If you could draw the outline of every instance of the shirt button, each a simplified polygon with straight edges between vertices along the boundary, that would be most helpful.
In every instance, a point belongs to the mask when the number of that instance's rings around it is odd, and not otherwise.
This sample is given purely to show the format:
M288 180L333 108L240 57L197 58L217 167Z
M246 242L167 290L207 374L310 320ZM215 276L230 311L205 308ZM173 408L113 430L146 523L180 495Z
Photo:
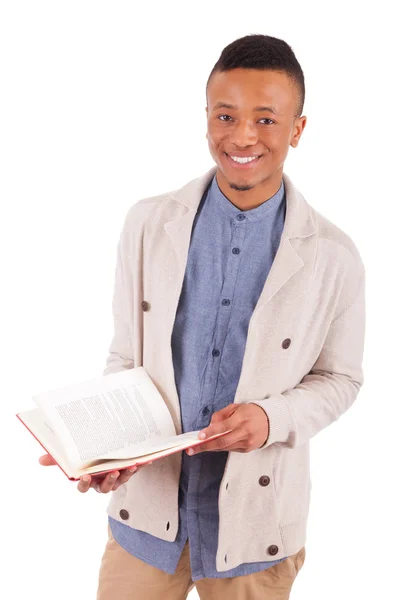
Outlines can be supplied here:
M291 344L291 339L287 338L282 342L282 348L284 349L288 349Z
M223 299L222 301L222 305L225 306L231 305L230 304L230 300L228 299Z
M261 476L259 480L259 484L262 486L267 486L270 482L270 478L267 476Z
M240 252L240 249L238 247L234 247L232 250L232 253L237 254L241 253Z
M127 510L123 509L119 512L121 519L125 520L129 519L129 512Z
M149 309L149 303L147 301L143 301L142 300L141 305L143 311L148 311Z
M275 545L270 545L267 550L270 555L275 555L279 552L279 548Z
M203 408L202 413L203 416L205 416L210 412L208 407L204 407L206 408Z
M218 357L220 355L220 351L216 349L215 348L212 352L212 354L214 357Z
M245 215L241 214L238 214L236 217L237 220L242 221L246 218Z

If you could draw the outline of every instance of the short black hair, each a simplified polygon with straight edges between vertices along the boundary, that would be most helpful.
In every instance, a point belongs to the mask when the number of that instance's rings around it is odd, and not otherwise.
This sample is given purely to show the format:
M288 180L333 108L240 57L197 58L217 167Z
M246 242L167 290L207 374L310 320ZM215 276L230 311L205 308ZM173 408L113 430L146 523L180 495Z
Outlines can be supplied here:
M249 35L236 39L223 49L219 58L212 70L207 81L206 91L212 75L216 72L222 72L232 70L238 68L250 69L271 70L285 72L290 78L296 86L298 90L299 100L296 113L296 117L300 117L303 111L305 96L305 90L304 75L301 67L292 49L284 40L271 36L259 34L249 34Z

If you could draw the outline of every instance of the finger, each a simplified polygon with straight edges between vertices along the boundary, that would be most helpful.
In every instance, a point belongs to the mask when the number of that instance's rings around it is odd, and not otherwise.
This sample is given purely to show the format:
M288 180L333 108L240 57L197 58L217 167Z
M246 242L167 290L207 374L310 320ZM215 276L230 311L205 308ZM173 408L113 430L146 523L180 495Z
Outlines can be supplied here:
M211 420L211 423L219 422L224 420L228 418L238 409L239 405L237 404L230 404L228 405L222 409L213 413Z
M138 468L139 467L135 466L128 469L124 469L122 470L120 475L113 485L112 490L115 491L121 485L122 485L127 482L134 473L137 472Z
M209 442L205 441L205 442L187 450L187 454L191 456L200 452L209 451L229 451L244 447L246 438L242 428L237 428L230 433Z
M77 486L78 491L79 491L83 493L87 492L91 486L92 479L90 475L85 475L80 478L80 479Z
M217 447L211 447L211 442L205 446L203 445L196 447L196 451L190 456L196 455L202 452L218 452L224 451L229 452L233 451L240 452L248 452L247 448L244 446L245 442L244 440L225 448Z
M39 463L44 466L56 465L56 461L48 454L46 454L39 457Z
M235 410L230 416L220 421L211 422L209 426L203 429L199 434L199 439L206 439L220 433L223 433L230 430L234 431L234 430L239 428L243 421L242 417L240 415L240 411Z
M102 493L109 493L112 489L120 474L119 471L114 471L112 472L107 474L104 478L100 484L98 489Z

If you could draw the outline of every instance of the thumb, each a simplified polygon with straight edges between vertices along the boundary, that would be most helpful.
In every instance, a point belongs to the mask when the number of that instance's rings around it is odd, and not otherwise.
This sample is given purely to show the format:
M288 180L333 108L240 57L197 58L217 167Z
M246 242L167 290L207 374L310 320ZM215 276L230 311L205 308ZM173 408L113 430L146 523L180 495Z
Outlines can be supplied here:
M54 459L48 454L47 454L40 456L39 461L39 462L41 465L46 466L55 465L56 463Z
M228 405L222 409L216 412L212 415L211 422L212 423L220 422L228 418L238 409L239 405L237 404L230 404Z

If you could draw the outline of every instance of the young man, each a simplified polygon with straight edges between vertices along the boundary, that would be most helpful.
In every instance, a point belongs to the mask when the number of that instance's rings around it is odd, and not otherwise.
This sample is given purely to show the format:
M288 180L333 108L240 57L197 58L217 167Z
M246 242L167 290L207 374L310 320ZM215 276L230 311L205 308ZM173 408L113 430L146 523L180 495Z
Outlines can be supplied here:
M109 536L100 570L97 600L183 600L195 584L200 598L286 600L305 559L306 527L310 497L309 440L350 408L363 382L362 361L364 338L364 267L352 239L309 206L282 168L290 146L297 147L307 120L302 114L305 90L302 70L290 47L283 40L261 35L249 35L225 47L207 82L207 139L216 167L176 191L138 201L127 214L119 242L113 305L115 330L104 374L143 365L164 397L179 433L202 428L207 438L193 453L175 454L135 473L121 472L98 481L80 481L77 488L84 493L91 487L105 493L114 490L109 504ZM232 433L209 443L207 437L230 428Z

